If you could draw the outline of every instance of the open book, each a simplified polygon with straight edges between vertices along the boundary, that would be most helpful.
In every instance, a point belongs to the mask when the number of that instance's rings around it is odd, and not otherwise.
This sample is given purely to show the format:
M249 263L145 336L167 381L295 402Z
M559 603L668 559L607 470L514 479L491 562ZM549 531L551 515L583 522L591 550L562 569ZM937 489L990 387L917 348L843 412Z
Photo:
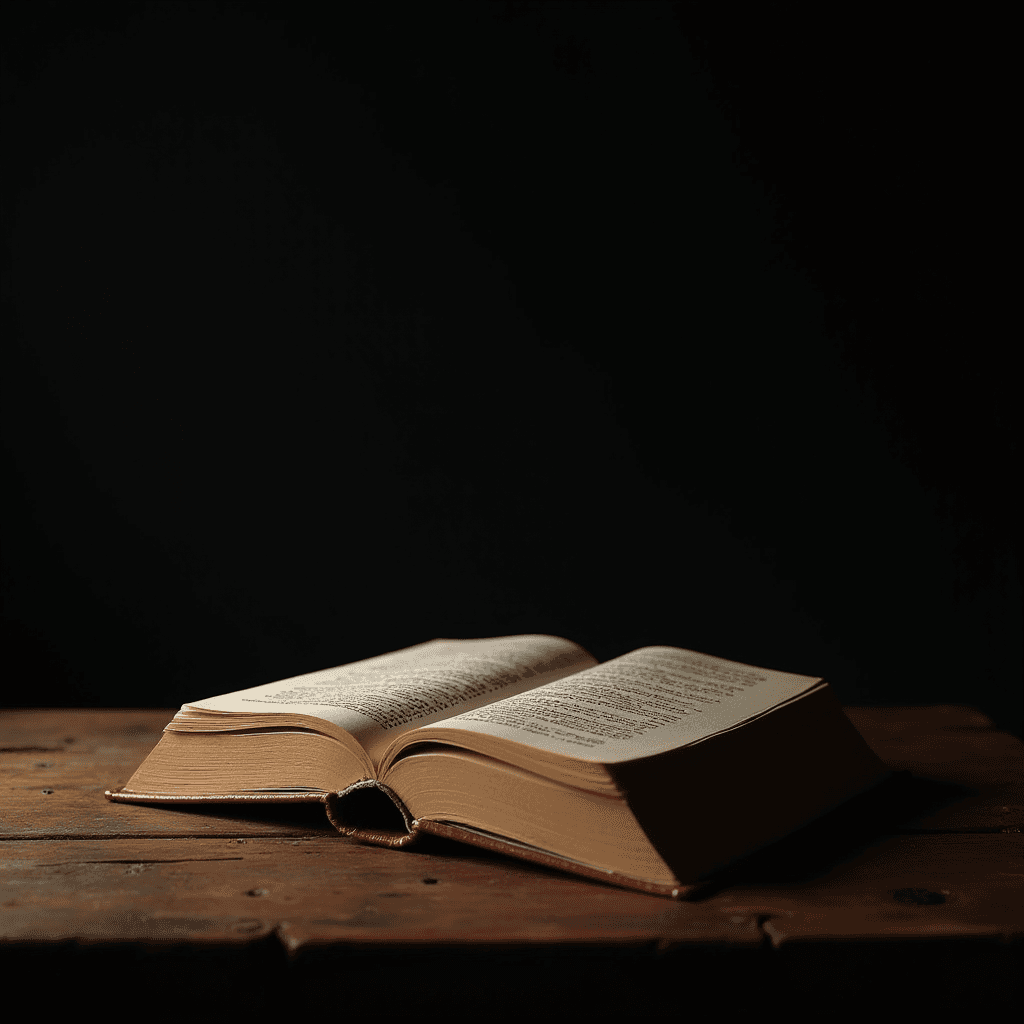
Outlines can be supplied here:
M714 870L793 831L882 779L888 772L847 719L828 684L816 678L757 668L673 647L646 647L602 664L571 641L542 634L466 640L439 639L365 660L186 704L125 787L105 795L112 800L152 803L321 801L339 832L384 845L405 847L426 831L644 891L681 897Z

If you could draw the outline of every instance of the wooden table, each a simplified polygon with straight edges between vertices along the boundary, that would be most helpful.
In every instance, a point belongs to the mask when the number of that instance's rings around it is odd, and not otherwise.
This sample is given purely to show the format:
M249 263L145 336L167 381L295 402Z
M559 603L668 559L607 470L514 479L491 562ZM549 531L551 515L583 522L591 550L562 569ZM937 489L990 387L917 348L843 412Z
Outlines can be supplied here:
M344 1012L427 1013L431 1003L456 1016L512 1021L546 1011L607 1019L652 1011L668 998L681 1016L709 997L711 1007L760 1013L782 1005L818 1017L844 1009L1007 1011L1021 995L1019 970L1024 942L1024 746L970 707L850 708L846 712L885 761L902 772L879 790L726 872L695 902L682 902L624 891L437 839L421 850L394 851L358 845L335 834L317 805L282 809L170 810L109 803L102 792L125 782L157 741L173 710L16 710L0 714L0 769L3 773L0 965L10 983L36 978L34 992L76 1011L95 998L156 1020L224 1019L224 1013Z

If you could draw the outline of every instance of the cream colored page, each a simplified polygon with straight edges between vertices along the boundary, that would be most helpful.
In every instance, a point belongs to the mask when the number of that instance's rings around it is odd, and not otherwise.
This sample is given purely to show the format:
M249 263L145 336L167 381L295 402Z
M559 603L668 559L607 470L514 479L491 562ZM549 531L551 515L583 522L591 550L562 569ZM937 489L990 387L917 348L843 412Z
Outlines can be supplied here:
M820 679L757 668L672 647L647 647L548 685L448 719L443 726L503 737L556 753L601 763L615 763L666 751L726 730L816 687Z
M184 706L220 712L262 713L287 712L307 714L329 721L353 734L374 760L399 732L431 723L543 684L597 663L580 646L558 637L529 635L471 640L437 640L365 660L195 702Z

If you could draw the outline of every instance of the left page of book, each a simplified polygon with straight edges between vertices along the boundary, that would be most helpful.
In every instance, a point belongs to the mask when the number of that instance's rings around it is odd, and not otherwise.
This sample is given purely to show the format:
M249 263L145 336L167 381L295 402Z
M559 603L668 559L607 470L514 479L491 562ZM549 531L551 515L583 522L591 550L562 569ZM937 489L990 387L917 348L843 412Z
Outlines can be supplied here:
M401 733L485 706L495 701L538 687L597 664L596 660L580 646L562 638L542 634L478 639L439 639L364 660L188 703L166 729L173 732L215 732L259 728L316 727L315 719L327 723L326 732L336 735L338 729L355 739L377 767L385 749Z

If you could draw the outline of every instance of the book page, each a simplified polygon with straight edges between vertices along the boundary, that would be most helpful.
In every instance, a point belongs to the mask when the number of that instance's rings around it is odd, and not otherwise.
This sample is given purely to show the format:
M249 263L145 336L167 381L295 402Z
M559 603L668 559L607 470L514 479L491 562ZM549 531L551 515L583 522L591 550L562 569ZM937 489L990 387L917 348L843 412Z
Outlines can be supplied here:
M499 737L568 757L610 764L652 755L695 742L734 727L816 688L821 679L767 670L672 647L647 647L549 684L452 717L440 724L444 727Z
M458 640L440 639L365 660L195 702L183 708L234 714L301 713L329 721L353 735L374 761L395 736L406 730L429 724L549 682L596 664L596 660L577 644L555 636L527 635L484 639Z

